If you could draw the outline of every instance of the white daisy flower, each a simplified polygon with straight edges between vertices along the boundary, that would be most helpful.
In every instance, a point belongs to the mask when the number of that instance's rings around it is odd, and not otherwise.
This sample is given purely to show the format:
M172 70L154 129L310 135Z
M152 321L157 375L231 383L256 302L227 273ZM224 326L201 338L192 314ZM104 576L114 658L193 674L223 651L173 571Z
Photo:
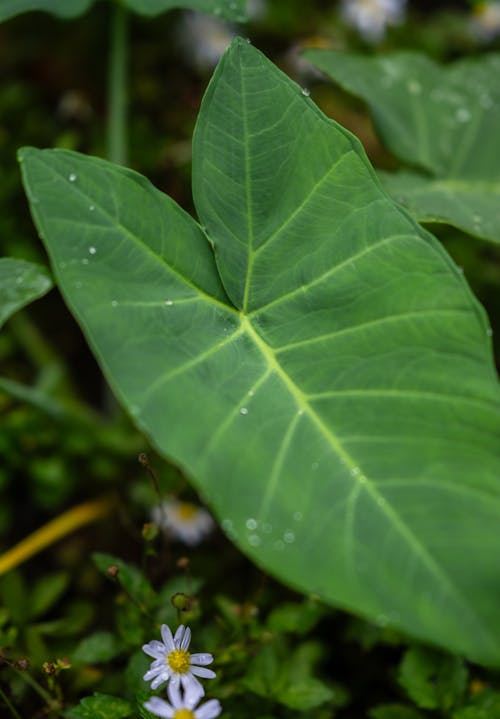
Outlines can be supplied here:
M174 538L188 545L193 546L200 543L213 529L215 525L214 521L208 511L204 508L191 503L177 500L172 498L155 507L152 512L152 518L154 523L164 530L169 532Z
M481 42L489 42L500 34L500 2L496 1L492 2L480 2L474 7L473 16L470 22L472 34Z
M353 27L369 42L378 42L384 37L387 26L401 23L404 19L406 0L342 0L341 7L341 14L344 21L349 25Z
M178 686L169 684L168 691L168 695L170 703L157 697L153 697L148 701L144 703L144 707L149 711L158 716L167 719L215 719L221 712L221 706L218 700L213 699L196 708L200 699L199 695L188 692L182 697Z
M161 630L162 642L154 640L143 646L143 651L154 659L149 670L142 678L146 681L151 681L151 688L154 690L164 683L170 680L169 685L177 686L181 684L185 691L191 697L195 696L200 697L204 694L204 689L196 677L212 678L216 676L214 671L207 669L206 665L211 664L213 660L212 654L204 653L190 654L188 650L192 633L189 628L180 624L174 636L167 625L162 625Z

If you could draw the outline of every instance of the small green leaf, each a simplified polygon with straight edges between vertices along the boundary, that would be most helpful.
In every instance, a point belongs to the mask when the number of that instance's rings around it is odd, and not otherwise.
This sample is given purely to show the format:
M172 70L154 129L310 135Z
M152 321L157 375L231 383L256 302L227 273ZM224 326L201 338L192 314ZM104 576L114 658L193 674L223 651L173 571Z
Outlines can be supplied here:
M370 710L369 716L373 719L425 719L423 715L417 710L413 708L398 704L388 704L384 705L380 705Z
M33 619L45 613L61 596L67 588L69 581L69 575L65 572L58 572L56 573L48 574L41 578L35 585L30 595L30 619Z
M152 602L155 598L155 594L149 582L141 571L136 567L125 562L121 559L112 555L95 552L92 556L94 562L100 571L109 578L117 582L118 586L122 586L134 599L148 603ZM109 568L117 569L117 574L109 574Z
M335 691L318 679L311 677L296 677L295 681L291 682L281 689L276 694L276 700L288 707L297 711L306 711L320 706L325 703L333 700L335 696Z
M69 719L125 719L131 716L134 711L133 705L129 702L120 698L108 695L95 693L93 696L86 697L81 700L79 705L67 711L64 715Z
M0 329L10 316L23 307L47 293L52 286L52 281L46 269L39 265L29 262L12 258L0 258Z
M440 66L424 55L408 52L372 57L340 52L310 49L304 55L347 90L365 100L368 104L381 139L394 154L413 167L418 166L424 172L382 173L383 182L395 199L405 205L419 221L446 222L479 237L500 242L500 166L496 153L491 151L500 135L500 89L498 81L500 70L500 54L490 54L458 61L448 66Z
M80 641L70 658L76 663L96 663L107 662L120 654L123 650L123 645L119 641L114 634L103 631L94 633Z
M443 654L420 647L413 647L406 652L400 667L398 680L410 697L422 709L439 709L447 711L461 701L466 688L468 674L463 662L459 657Z
M267 621L267 627L271 631L290 633L295 633L300 635L307 634L317 623L327 611L326 607L320 603L310 599L308 599L301 603L297 602L284 603L275 608L270 614Z

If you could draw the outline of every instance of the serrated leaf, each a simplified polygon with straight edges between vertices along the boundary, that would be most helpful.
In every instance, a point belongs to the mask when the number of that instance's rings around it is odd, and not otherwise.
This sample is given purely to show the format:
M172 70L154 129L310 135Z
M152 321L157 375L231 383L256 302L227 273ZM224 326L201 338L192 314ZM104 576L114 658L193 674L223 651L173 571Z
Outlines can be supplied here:
M83 698L77 706L67 711L64 715L70 719L125 719L133 714L134 708L130 702L120 698L108 695L95 693L93 696Z
M399 681L406 691L409 697L420 707L424 709L438 709L447 711L460 702L464 694L467 681L467 671L461 659L455 656L440 654L421 647L413 647L406 652L399 670Z
M419 167L426 172L383 173L382 179L389 192L410 210L419 221L447 222L479 237L500 242L500 168L495 152L491 151L500 133L500 91L498 81L500 70L500 55L492 54L461 60L444 68L423 55L407 52L375 57L365 57L347 53L311 49L305 52L305 56L347 90L365 100L368 104L381 139L394 154L412 166Z
M0 258L0 327L18 310L47 293L53 285L48 273L44 267L34 263L12 258Z
M357 139L324 116L301 90L245 41L237 40L223 57L204 98L195 134L193 171L195 202L203 228L138 174L74 152L23 150L23 173L33 215L46 244L59 285L118 397L159 450L182 466L214 508L226 532L260 565L297 588L485 663L500 664L498 555L500 402L485 314L441 246L386 197Z
M153 16L175 8L183 8L195 10L233 21L244 21L246 17L246 0L123 0L123 4L131 10L142 15ZM0 0L0 22L23 13L36 10L44 11L63 18L71 18L82 14L88 10L95 0Z

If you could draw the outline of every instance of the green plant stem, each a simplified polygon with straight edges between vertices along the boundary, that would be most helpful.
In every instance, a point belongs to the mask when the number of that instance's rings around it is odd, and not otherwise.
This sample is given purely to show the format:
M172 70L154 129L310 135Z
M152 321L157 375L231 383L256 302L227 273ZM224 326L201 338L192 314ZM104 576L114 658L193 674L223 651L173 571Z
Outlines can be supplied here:
M127 164L128 147L127 128L127 54L128 32L128 10L118 1L113 4L111 21L108 88L107 154L109 159L115 163L123 165Z
M22 719L21 715L18 712L2 689L0 687L0 696L3 701L15 719Z

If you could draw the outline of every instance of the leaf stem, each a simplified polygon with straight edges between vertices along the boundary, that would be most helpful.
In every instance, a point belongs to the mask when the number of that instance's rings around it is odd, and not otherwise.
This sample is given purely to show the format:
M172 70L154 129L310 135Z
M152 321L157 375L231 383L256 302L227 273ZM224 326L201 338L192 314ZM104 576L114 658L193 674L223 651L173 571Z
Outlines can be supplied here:
M107 156L111 161L121 165L126 165L128 152L127 121L127 68L128 18L128 10L117 0L113 5L111 20L108 77L108 109L107 132Z

